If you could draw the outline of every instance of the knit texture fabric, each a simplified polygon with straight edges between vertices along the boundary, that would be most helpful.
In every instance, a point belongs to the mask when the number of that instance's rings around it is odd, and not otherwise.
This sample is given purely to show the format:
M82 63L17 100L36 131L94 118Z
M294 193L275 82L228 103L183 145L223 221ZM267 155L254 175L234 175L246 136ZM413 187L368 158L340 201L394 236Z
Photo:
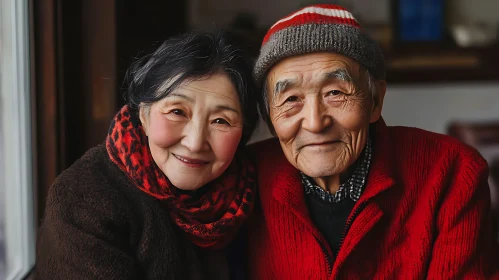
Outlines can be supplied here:
M256 158L260 201L249 226L249 264L252 279L493 279L498 276L498 266L497 242L492 234L487 164L477 151L450 137L413 128L399 127L387 127L382 119L374 125L372 163L364 192L348 217L345 228L347 232L337 256L331 250L326 239L311 219L300 174L286 159L277 140L273 139L256 144L251 148Z
M366 68L376 79L385 80L386 68L383 55L379 47L362 29L351 13L342 7L335 5L324 4L322 5L314 5L303 8L276 22L268 31L263 40L259 56L256 61L254 73L257 82L261 84L270 68L280 60L292 56L316 52L335 52L353 59Z

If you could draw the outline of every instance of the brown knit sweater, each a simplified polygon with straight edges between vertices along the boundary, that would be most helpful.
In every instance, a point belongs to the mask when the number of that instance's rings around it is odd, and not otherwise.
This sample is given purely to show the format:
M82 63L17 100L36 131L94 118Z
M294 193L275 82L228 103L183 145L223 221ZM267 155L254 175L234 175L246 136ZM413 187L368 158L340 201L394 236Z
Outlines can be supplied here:
M229 259L226 251L212 251L200 248L188 241L170 219L166 208L156 199L140 191L116 165L111 162L104 145L92 149L57 178L48 195L45 217L39 233L37 248L36 279L43 279L165 279L230 279L229 261L233 261L233 255Z

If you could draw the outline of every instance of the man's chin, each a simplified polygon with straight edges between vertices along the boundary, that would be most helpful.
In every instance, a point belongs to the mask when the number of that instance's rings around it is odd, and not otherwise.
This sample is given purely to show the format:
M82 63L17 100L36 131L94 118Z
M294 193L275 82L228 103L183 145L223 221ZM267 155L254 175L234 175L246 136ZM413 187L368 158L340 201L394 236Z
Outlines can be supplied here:
M342 172L338 170L337 166L332 166L330 162L328 163L330 164L319 164L309 165L297 168L306 175L313 178L325 177L334 176L341 173L339 172Z

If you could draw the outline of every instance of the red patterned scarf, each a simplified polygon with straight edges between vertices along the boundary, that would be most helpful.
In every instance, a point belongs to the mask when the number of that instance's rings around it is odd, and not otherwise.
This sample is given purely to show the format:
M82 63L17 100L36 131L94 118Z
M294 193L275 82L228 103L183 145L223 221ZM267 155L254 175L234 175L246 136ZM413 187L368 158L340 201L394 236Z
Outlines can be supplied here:
M192 242L201 247L217 249L224 247L234 239L238 230L248 217L253 209L256 188L254 168L246 158L238 152L227 170L217 179L209 183L207 192L200 197L195 197L185 193L174 187L155 163L149 150L147 138L137 115L128 106L124 106L114 119L110 127L106 142L107 151L112 161L120 167L136 185L142 191L164 202L169 210L170 216L177 226L181 228Z

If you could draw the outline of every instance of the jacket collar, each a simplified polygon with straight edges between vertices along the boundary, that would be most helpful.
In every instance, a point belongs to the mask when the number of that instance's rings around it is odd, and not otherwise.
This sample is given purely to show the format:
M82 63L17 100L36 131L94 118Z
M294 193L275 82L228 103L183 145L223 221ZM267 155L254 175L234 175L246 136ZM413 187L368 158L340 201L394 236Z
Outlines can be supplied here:
M395 156L392 150L393 144L391 140L390 132L383 119L381 118L371 126L371 130L374 136L374 146L372 158L372 165L367 178L366 187L363 194L361 196L359 201L364 202L372 198L394 185L396 176L394 166L395 162L394 157Z

